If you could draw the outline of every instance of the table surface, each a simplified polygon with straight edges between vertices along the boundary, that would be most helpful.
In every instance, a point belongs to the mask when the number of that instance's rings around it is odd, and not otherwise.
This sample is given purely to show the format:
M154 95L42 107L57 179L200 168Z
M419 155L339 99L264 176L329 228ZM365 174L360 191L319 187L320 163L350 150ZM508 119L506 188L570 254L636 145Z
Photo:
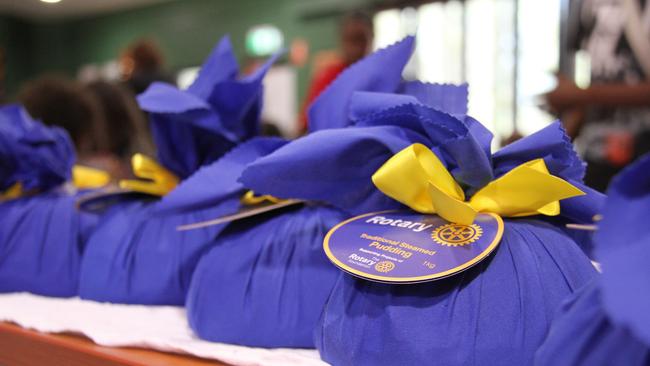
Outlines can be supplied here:
M44 365L53 366L115 366L119 365L132 366L197 366L210 365L227 366L217 361L198 358L191 356L159 352L151 350L132 348L118 348L106 347L97 345L87 338L80 336L68 334L49 334L28 330L13 324L0 322L0 366L40 366Z

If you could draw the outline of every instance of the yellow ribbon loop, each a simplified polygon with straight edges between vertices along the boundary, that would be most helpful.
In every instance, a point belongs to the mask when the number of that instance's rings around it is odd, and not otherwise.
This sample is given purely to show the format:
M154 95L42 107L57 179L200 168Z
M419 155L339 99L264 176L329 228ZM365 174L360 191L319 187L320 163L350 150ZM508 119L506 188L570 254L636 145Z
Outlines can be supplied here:
M79 165L74 165L72 169L72 180L75 187L82 189L86 189L99 188L105 186L110 183L111 179L110 174L102 170L97 169Z
M245 205L256 205L262 203L266 203L266 202L275 204L276 203L282 202L282 199L269 195L255 196L255 194L251 189L243 195L241 199L241 203Z
M21 197L23 194L23 187L21 183L17 182L3 192L0 193L0 201L4 201L13 199Z
M585 194L579 189L562 179L551 175L542 159L533 160L520 165L487 185L474 194L469 201L465 201L463 190L436 155L423 144L414 144L393 155L371 178L376 187L385 194L419 212L426 213L435 213L450 222L468 225L472 223L479 212L495 213L505 217L520 217L540 214L554 216L560 213L560 200Z
M135 154L132 158L132 168L135 176L143 179L129 180L122 180L118 183L121 188L158 196L163 196L172 191L179 184L179 179L171 172L150 158L142 154Z

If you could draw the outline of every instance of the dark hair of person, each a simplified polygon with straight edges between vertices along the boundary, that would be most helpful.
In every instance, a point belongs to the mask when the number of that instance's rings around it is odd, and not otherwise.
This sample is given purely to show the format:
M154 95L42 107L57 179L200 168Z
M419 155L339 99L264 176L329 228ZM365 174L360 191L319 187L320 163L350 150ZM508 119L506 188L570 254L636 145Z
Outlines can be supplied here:
M340 24L340 28L344 27L350 23L360 23L364 25L369 29L371 33L374 33L373 19L369 14L363 11L358 10L352 11L345 14L341 19Z
M134 72L149 72L162 70L164 65L164 57L158 45L151 39L144 38L136 41L127 47L125 56L131 59L133 63L133 68Z
M175 85L175 81L173 77L165 71L165 65L163 53L155 41L147 38L143 38L129 45L123 52L120 57L120 65L122 74L122 78L131 91L136 94L140 94L148 88L150 84L156 81L161 81Z
M64 128L71 137L79 154L83 154L103 150L106 146L104 135L103 123L98 107L97 102L92 96L87 94L79 83L62 76L54 75L45 75L26 83L21 89L18 95L18 101L23 104L32 117L41 121L47 125L55 125Z
M134 152L139 152L151 155L151 145L145 115L139 108L132 93L122 85L105 81L95 81L86 85L85 89L96 98L104 122L108 151L120 159L129 159Z

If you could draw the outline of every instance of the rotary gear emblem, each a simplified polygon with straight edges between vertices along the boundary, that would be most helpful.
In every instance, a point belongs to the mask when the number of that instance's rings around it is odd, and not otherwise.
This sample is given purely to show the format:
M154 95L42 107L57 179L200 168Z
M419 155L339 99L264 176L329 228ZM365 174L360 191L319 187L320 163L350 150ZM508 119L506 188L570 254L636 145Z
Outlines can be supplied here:
M481 237L482 233L482 228L475 224L467 225L455 224L447 224L437 227L432 234L432 239L439 244L447 246L462 246L473 243Z
M395 268L395 264L393 262L387 261L380 261L382 262L378 262L375 266L375 270L379 272L386 273L391 271Z

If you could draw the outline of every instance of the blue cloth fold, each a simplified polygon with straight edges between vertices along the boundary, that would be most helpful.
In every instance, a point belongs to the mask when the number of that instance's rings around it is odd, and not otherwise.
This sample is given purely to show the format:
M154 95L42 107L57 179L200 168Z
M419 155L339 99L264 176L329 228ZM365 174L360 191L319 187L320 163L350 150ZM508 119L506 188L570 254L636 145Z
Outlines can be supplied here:
M394 92L400 87L402 80L402 72L412 53L415 43L414 37L406 37L405 39L378 51L368 56L344 70L316 99L309 108L308 115L310 132L331 128L341 128L349 125L348 114L348 105L351 95L359 91Z
M566 299L553 321L547 338L536 352L534 366L611 366L615 365L636 366L647 366L650 362L650 350L647 344L636 338L629 330L614 324L603 310L602 295L599 284L598 277Z
M63 129L56 127L48 127L39 122L32 119L23 107L16 105L0 107L0 192L19 182L25 190L47 190L60 185L71 177L71 170L75 160L74 148L67 133Z
M221 159L204 167L182 182L171 192L162 198L156 205L155 212L162 214L167 213L174 213L205 209L217 205L225 200L235 198L235 203L244 192L244 187L239 181L239 177L246 166L258 158L264 156L285 144L286 140L279 138L256 137L232 149Z
M425 142L425 137L411 131L391 126L376 126L378 127L335 129L318 131L285 145L268 156L259 159L249 165L244 171L240 179L245 186L259 193L268 194L281 198L296 198L329 203L353 214L375 210L380 207L399 208L400 204L385 196L369 183L369 178L385 161L389 157L416 141Z
M219 42L203 64L199 72L195 81L188 87L187 91L192 94L206 101L212 93L214 86L221 82L235 79L239 73L239 68L229 36L225 36Z
M645 155L615 177L610 185L602 213L603 217L594 236L596 257L601 263L603 271L602 275L580 291L569 298L554 321L548 336L536 355L536 365L618 365L641 366L650 364L650 318L647 313L650 297L647 284L650 276L646 260L650 257L650 230L645 219L650 209L650 155Z
M585 163L579 158L572 145L564 129L559 121L556 121L546 127L499 150L493 156L493 161L496 178L511 170L515 167L521 164L534 159L543 158L550 173L564 179L579 182L583 180L585 172Z
M648 285L650 278L650 268L647 263L650 258L650 227L647 223L647 216L650 212L650 154L646 154L637 162L620 173L612 182L607 192L608 197L603 210L603 220L598 223L598 230L595 235L596 247L596 256L603 268L602 284L603 304L605 310L615 324L629 329L646 345L650 346L650 315L647 310L650 306L650 289Z
M180 90L173 86L159 82L153 84L137 98L141 108L150 114L152 134L158 151L157 158L167 168L182 178L186 178L202 166L215 161L238 143L244 141L257 135L262 104L262 80L277 56L272 57L252 75L237 80L238 68L229 38L225 36L214 49L202 66L195 81L185 90Z

